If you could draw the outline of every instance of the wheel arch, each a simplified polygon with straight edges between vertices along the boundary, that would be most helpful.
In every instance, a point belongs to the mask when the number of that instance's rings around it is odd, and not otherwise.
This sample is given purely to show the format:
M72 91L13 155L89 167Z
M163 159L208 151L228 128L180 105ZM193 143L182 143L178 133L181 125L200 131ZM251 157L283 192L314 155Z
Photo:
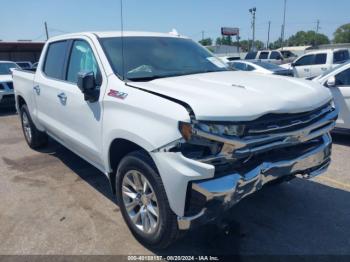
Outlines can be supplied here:
M116 192L115 184L116 172L120 162L125 156L132 152L136 151L140 151L147 155L153 163L154 167L158 173L158 171L156 167L156 165L148 151L144 147L139 145L139 144L124 138L115 138L110 144L108 152L108 161L110 169L111 172L108 175L110 184L113 194L117 193Z
M27 104L25 100L21 95L17 95L16 98L17 110L19 111L24 104Z

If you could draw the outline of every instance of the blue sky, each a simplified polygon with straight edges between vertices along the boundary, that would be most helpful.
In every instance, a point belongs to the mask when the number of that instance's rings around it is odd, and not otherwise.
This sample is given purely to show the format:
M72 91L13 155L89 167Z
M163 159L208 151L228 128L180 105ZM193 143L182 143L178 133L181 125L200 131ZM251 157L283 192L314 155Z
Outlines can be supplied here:
M205 36L216 38L220 33L220 26L240 27L242 40L251 36L249 7L257 7L256 38L265 42L267 38L267 31L268 21L271 20L271 40L276 40L280 34L283 15L283 0L157 0L124 0L124 21L126 30L140 30L168 32L174 27L182 34L189 36L198 41L201 37L201 30L205 31ZM71 32L97 30L120 30L120 21L119 0L18 0L14 1L0 0L1 11L0 40L16 40L21 39L44 40L44 21L48 22L50 34L54 35ZM287 0L286 37L300 30L311 30L316 28L316 20L320 20L321 32L331 37L337 27L350 21L350 0Z

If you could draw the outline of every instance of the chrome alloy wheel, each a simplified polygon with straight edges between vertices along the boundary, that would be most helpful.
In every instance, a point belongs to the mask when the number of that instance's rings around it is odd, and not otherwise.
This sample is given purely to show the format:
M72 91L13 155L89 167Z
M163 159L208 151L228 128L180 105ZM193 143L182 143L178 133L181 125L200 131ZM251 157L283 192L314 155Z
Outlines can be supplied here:
M24 111L23 110L22 117L22 123L24 131L25 136L29 143L31 142L32 138L32 131L28 117L26 112Z
M143 233L150 234L154 233L159 223L159 208L157 199L154 190L149 182L145 176L141 172L134 170L129 170L125 175L122 182L122 190L123 202L127 212L131 220L137 228L143 232Z

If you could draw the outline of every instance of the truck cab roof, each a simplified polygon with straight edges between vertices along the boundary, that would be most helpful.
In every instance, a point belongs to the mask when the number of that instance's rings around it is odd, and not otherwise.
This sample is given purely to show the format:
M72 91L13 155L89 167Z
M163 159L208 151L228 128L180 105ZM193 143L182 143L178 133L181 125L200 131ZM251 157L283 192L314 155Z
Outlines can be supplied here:
M163 33L157 32L135 31L97 31L93 32L81 32L56 36L49 39L50 43L52 41L56 41L82 36L94 36L99 38L124 37L166 37L183 38L187 38L187 37L180 35L176 32Z

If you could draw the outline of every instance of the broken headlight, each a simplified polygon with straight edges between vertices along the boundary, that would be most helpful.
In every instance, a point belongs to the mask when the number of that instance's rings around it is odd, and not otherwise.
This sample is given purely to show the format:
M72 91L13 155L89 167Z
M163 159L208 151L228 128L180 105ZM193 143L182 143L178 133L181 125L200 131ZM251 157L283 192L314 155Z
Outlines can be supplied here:
M199 135L197 131L199 131L210 134L227 138L232 137L239 137L243 135L244 131L244 126L238 125L225 124L205 122L190 123L180 122L179 125L179 130L183 137L186 142L179 145L178 150L182 152L186 157L193 158L205 158L205 157L218 155L222 150L224 145L223 143L212 138L206 138L205 136Z
M202 131L208 133L221 136L234 137L241 137L244 133L245 126L244 125L224 124L219 123L201 122L197 122L199 123L195 124L195 128L197 128Z

